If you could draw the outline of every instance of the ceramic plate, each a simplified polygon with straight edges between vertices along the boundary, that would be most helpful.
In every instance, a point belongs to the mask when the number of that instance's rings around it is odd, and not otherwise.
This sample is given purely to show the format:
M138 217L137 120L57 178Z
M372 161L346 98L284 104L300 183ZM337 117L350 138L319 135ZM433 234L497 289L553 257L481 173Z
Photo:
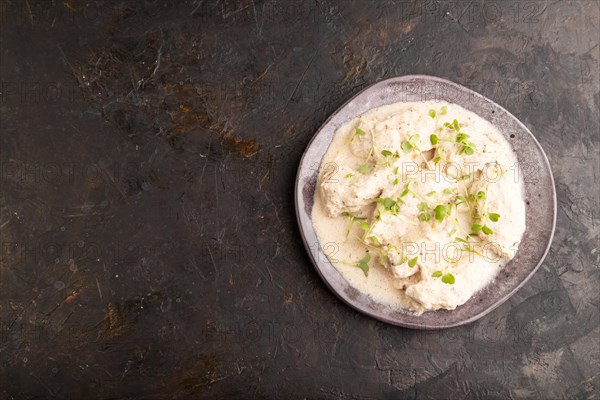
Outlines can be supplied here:
M477 320L504 302L522 286L535 272L547 254L554 232L556 217L556 194L551 170L546 156L539 143L525 125L505 109L483 96L455 83L436 77L416 75L393 78L374 84L356 95L330 116L317 132L306 149L300 163L295 186L296 213L304 243L319 274L331 290L346 303L358 311L387 323L415 329L439 329L462 325ZM458 104L494 124L512 145L516 153L524 182L526 202L526 218L527 228L516 256L499 273L493 282L477 293L466 303L451 311L444 310L424 313L420 317L398 310L374 300L351 286L325 255L316 234L311 217L319 166L338 128L348 121L376 107L399 102L427 101L435 100Z

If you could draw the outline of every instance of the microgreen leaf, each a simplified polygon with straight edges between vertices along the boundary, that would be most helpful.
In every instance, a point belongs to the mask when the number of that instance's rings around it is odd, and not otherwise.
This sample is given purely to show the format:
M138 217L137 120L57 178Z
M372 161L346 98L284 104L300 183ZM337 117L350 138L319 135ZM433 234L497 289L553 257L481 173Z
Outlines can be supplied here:
M446 115L447 113L447 106L442 106L440 110L440 115Z
M397 203L393 200L389 198L385 198L383 203L384 207L384 208L389 209L394 205Z
M372 200L383 206L385 210L392 212L393 214L397 214L399 210L399 206L398 202L390 198L376 198Z
M369 267L368 261L369 262L371 257L369 253L367 252L366 252L364 257L359 261L355 264L355 266L361 269L366 277L368 277Z
M432 277L436 278L437 277L441 277L443 275L442 271L438 271L440 270L433 272Z
M439 221L442 221L446 215L447 211L446 212L446 207L443 205L437 205L434 210L435 214L435 219Z
M500 214L494 213L489 213L488 215L490 220L493 222L497 222L499 220L500 216Z
M370 224L368 222L364 222L360 224L360 228L366 231L368 231L370 228Z
M357 128L356 129L352 136L350 140L350 142L352 142L356 136L364 136L367 134L362 130L363 129Z
M354 176L354 174L350 173L349 173L344 177L346 178L350 178Z
M447 188L443 190L443 193L448 195L452 193L450 189L448 188Z
M424 222L430 221L430 217L429 213L425 212L424 212L420 214L419 215L418 217L419 221Z
M426 202L420 202L417 206L418 210L422 211L426 211L428 208L428 206Z
M464 143L470 136L466 134L462 133L458 133L456 136L456 142L460 143Z
M486 195L487 194L483 191L479 191L477 194L477 198L481 200L485 199Z
M413 146L410 142L406 141L403 141L401 145L403 152L407 154L411 152L413 148Z
M448 273L443 276L442 277L442 282L448 284L454 284L455 282L455 277L450 273Z
M477 232L481 231L483 227L481 226L483 225L477 224L473 224L471 228L471 229L473 232Z
M404 190L400 196L400 198L401 198L407 195L410 191L408 188Z
M455 241L458 242L464 243L468 243L467 240L460 238L461 237L456 237Z
M386 157L393 156L393 153L391 151L387 150L383 150L382 149L381 154Z
M455 118L453 121L453 126L455 131L458 132L460 131L460 127L458 122Z
M436 115L436 111L432 109L430 109L428 115L429 113L429 116L433 119L435 119Z
M487 235L493 234L492 228L491 230L487 225L484 225L481 229L483 232L484 233Z
M362 174L367 174L369 171L369 164L367 163L365 163L358 168L358 172L360 172Z
M430 141L432 145L436 145L438 143L439 139L437 135L433 134L431 134L430 137Z
M417 263L418 259L418 257L414 257L414 258L409 260L408 262L408 266L411 268L415 267Z
M393 182L394 185L398 185L398 178L395 178Z
M377 238L378 237L372 236L370 236L369 239L374 243L377 245L381 245L381 244Z
M432 191L426 194L427 197L428 195L428 197L433 195L436 194L436 191Z
M418 134L414 134L416 135L412 135L409 139L409 143L414 146L416 146L416 143L419 141L420 137Z
M471 155L474 154L475 146L475 144L467 140L470 136L464 133L460 133L457 129L458 134L456 136L456 142L460 144L461 145L459 149L459 154L466 153L467 155Z

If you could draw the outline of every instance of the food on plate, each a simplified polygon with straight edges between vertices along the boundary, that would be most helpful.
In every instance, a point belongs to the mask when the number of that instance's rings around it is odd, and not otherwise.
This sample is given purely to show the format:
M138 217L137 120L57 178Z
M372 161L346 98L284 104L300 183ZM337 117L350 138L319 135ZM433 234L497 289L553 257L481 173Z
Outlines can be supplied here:
M337 131L320 167L312 218L320 243L330 261L351 284L377 301L417 314L442 309L455 309L492 281L502 267L515 256L525 229L525 204L517 160L511 146L498 129L486 120L456 104L429 101L398 103L373 109L341 126Z

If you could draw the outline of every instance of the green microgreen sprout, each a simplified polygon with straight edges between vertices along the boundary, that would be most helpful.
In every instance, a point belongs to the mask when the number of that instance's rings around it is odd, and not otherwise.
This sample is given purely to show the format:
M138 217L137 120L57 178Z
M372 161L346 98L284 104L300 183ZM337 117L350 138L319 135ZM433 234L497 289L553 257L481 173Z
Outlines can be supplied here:
M476 147L473 142L467 140L470 136L462 132L461 131L458 121L454 119L452 124L448 123L443 124L445 127L456 132L456 141L459 145L459 155L464 153L468 155L473 155Z
M399 200L409 194L422 201L416 205L420 212L418 216L419 221L426 222L431 220L431 214L430 216L431 209L429 200L415 192L411 189L411 185L416 181L412 177L405 186L404 190L401 194ZM434 207L434 213L438 221L442 221L445 216L450 214L450 208L443 205L438 205ZM433 191L426 194L426 197L430 197L437 192Z
M368 247L368 251L372 251L379 255L378 260L381 266L384 267L386 266L385 261L385 255L386 257L385 251L381 246L380 241L374 236L370 236L366 238L359 238L359 241Z
M440 110L439 109L439 113L432 109L429 110L428 115L433 119L435 119L436 125L436 131L437 129L438 121L440 116L446 115L447 111L447 106L442 106Z
M458 195L456 197L456 207L462 204L466 204L468 206L471 217L478 221L474 222L471 226L471 233L476 236L480 231L487 235L493 234L493 230L488 226L484 223L483 224L479 223L482 218L488 218L487 211L487 196L485 191L480 190L475 194L469 194L465 187L465 192L466 196ZM474 216L475 210L477 203L482 200L485 202L484 204L482 217ZM496 218L495 212L493 218ZM493 220L490 218L491 222Z
M366 277L368 277L369 269L369 264L371 257L370 250L367 250L363 258L356 262L348 262L341 260L333 260L336 262L349 266L355 267L361 269ZM373 246L365 241L361 241L369 248L376 252L380 256L379 261L383 267L385 265L384 255L379 248ZM369 238L373 240L377 240L374 236Z
M355 266L361 269L366 277L368 277L369 267L369 262L371 257L369 253L370 252L366 252L364 257L362 259L357 262Z
M484 203L482 216L475 218L479 220L483 219L483 224L479 223L474 223L472 226L472 231L476 233L480 231L487 235L490 235L494 233L492 229L488 226L486 221L497 222L500 218L500 214L496 213L492 213L487 211L488 198L485 191L479 190L476 195L469 195L467 199L475 203L483 199Z
M372 241L375 244L379 246L381 245L381 244L377 237L373 236L371 236L367 238Z
M383 206L385 210L390 212L395 215L397 215L399 211L400 204L400 199L396 200L390 199L392 198L386 197L388 198L377 198L373 199L373 201Z
M415 257L409 260L408 261L408 267L413 268L416 266L418 259L418 257Z
M408 140L404 141L401 143L401 147L404 153L407 154L411 153L414 149L416 151L420 154L428 168L431 169L431 168L427 159L420 148L417 145L418 142L420 138L421 137L417 134L413 134Z
M434 210L435 218L436 220L441 222L449 214L448 210L446 206L439 204L441 205L437 205Z
M346 178L350 178L354 176L354 174L350 173L349 173L344 177Z
M488 225L483 225L482 228L482 232L487 235L493 234L493 233L492 229L487 226Z
M365 131L364 131L360 128L356 128L354 133L353 133L351 137L350 142L352 142L356 136L364 136L366 135Z
M398 179L399 171L399 167L395 167L394 171L394 175L395 177L393 181L394 186L399 184L399 177Z
M381 220L381 210L379 207L377 210L377 214L375 218L375 219L377 222Z
M348 237L351 229L355 221L364 221L368 218L357 216L350 212L346 211L347 212L342 212L342 214L341 215L349 218L349 223L347 227L346 234L346 238Z
M455 278L451 273L447 273L445 274L441 271L439 270L432 273L432 277L436 278L440 277L442 278L442 282L446 284L454 284L455 282Z
M371 225L369 222L365 221L366 222L362 222L359 226L364 232L361 239L359 240L364 241L371 230Z
M357 171L364 175L368 173L371 168L369 164L372 155L375 150L375 137L372 130L368 130L371 135L371 148L369 149L369 153L365 162L358 167ZM365 131L357 127L354 132L350 138L350 143L358 136L366 136L367 134Z
M420 138L421 137L417 134L410 136L409 140L401 142L401 147L404 153L408 154L414 150L421 152L417 145L418 142Z
M370 169L370 167L369 162L372 155L373 155L375 143L375 138L373 133L372 130L369 130L371 137L371 145L369 153L366 158L365 162L362 165L361 164L357 170L363 175L368 173ZM357 135L357 134L361 136L366 135L364 131L359 128L358 127L352 139ZM363 133L358 133L359 131Z
M450 273L448 273L442 276L442 282L448 284L454 284L455 282L455 277Z
M418 217L419 221L424 222L425 222L429 221L431 217L430 214L429 206L426 202L422 202L417 205L417 207L420 212Z
M384 165L389 166L391 166L391 162L392 163L394 158L399 158L400 156L397 151L394 153L388 150L385 150L385 149L381 151L381 153L385 158Z
M371 256L368 250L365 253L364 257L362 259L358 261L353 263L340 260L335 260L338 262L342 264L354 267L359 268L364 272L365 277L368 277L369 269L369 262L371 258Z
M382 150L381 153L384 157L394 157L398 158L399 156L399 154L397 152L395 153L390 152L392 151L386 150Z

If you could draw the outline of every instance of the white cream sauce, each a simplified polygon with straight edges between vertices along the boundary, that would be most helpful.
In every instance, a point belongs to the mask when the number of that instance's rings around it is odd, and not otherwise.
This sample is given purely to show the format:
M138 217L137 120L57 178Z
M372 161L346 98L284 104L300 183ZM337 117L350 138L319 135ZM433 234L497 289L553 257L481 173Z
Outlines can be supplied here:
M398 103L371 110L339 128L321 164L312 217L319 240L328 257L350 284L380 302L418 314L436 309L454 309L492 281L504 264L514 257L525 229L525 208L522 183L515 154L500 132L487 121L458 105L432 101L413 103ZM356 265L369 251L368 276ZM487 234L480 230L470 238L473 224L487 227ZM447 212L436 215L434 208L443 205ZM347 236L350 219L349 215L365 219L355 219ZM437 144L431 137L432 133L438 137Z

